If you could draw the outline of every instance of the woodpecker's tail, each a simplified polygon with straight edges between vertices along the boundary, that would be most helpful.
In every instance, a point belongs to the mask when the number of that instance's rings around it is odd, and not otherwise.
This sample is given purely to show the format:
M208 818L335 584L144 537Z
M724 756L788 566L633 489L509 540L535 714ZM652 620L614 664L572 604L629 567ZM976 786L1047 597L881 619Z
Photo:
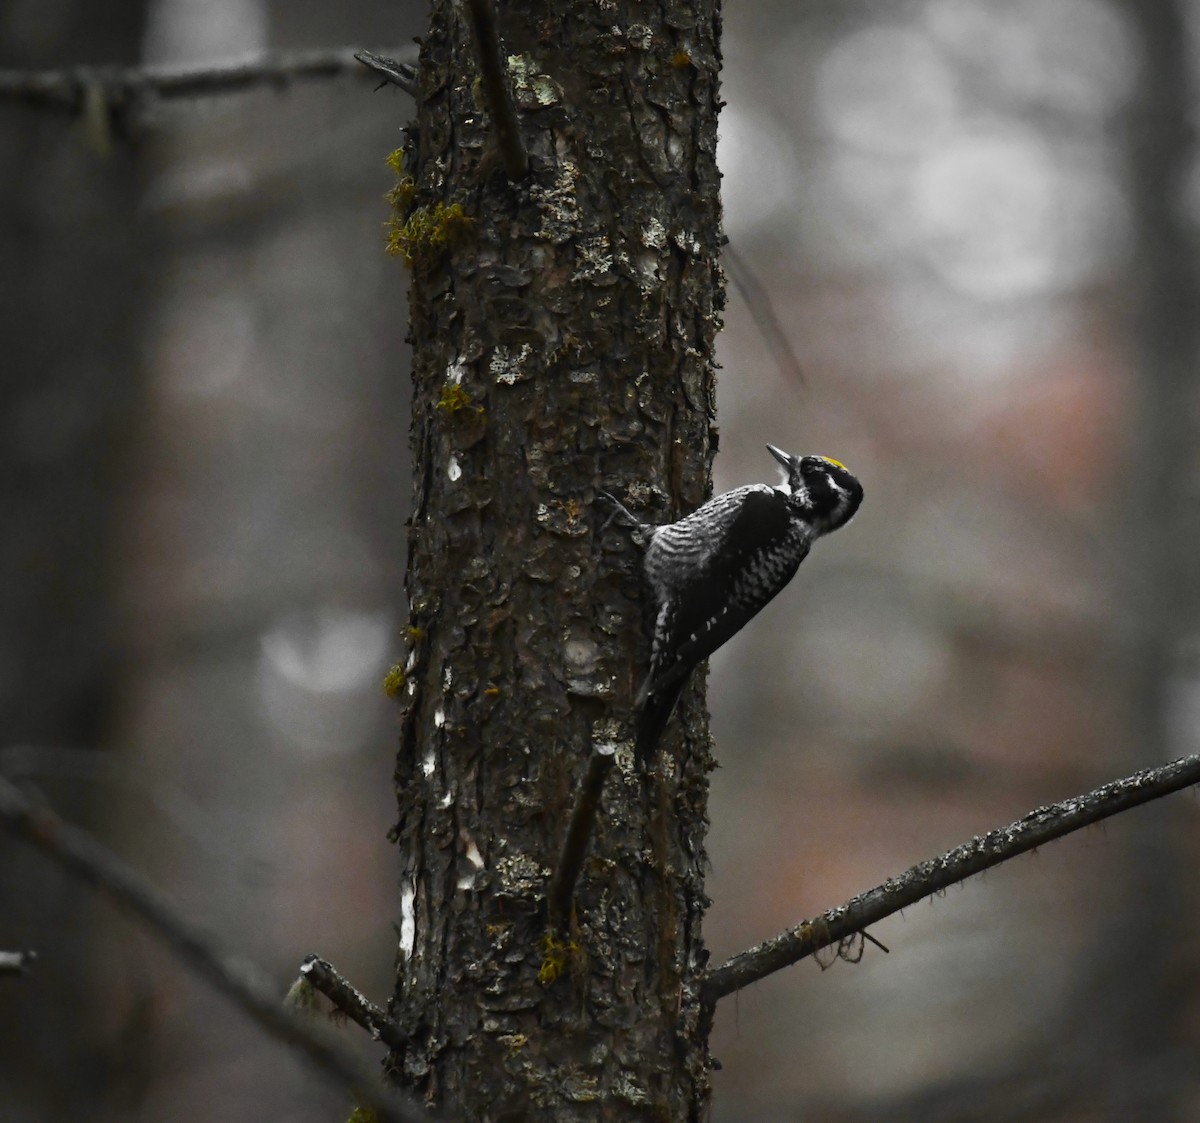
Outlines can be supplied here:
M687 679L683 676L677 680L657 686L654 691L647 694L639 712L636 726L635 757L640 766L647 767L675 707Z

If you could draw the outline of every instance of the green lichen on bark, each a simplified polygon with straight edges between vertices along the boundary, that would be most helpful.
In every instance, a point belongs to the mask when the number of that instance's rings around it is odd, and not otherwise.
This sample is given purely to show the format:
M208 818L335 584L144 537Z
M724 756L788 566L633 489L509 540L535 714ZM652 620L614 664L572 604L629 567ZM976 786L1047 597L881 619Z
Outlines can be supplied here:
M405 170L403 149L395 149L388 157L386 162L396 175L396 182L384 197L391 203L401 220L407 217L412 208L416 195L415 179Z
M585 951L578 942L573 939L562 940L553 933L549 933L544 936L542 946L542 958L537 977L539 982L545 986L553 985L574 966L576 967L586 959Z
M452 415L472 407L479 412L483 407L473 406L473 400L459 383L447 383L442 387L437 404L438 409Z
M390 667L384 678L383 686L386 695L390 698L398 698L407 682L407 675L402 665L398 663Z
M467 215L461 203L445 204L439 202L427 207L419 207L408 211L405 218L398 214L387 223L386 252L400 257L414 271L428 271L447 250L468 240L475 221Z

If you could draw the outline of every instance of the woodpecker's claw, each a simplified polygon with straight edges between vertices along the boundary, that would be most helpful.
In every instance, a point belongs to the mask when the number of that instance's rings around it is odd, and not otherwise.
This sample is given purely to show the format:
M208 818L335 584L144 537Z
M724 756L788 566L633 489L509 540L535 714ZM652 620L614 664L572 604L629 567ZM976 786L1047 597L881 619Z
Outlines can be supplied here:
M634 516L613 496L609 493L604 491L597 491L597 497L602 498L612 505L613 510L599 530L602 535L618 517L623 517L634 530L645 530L646 526Z

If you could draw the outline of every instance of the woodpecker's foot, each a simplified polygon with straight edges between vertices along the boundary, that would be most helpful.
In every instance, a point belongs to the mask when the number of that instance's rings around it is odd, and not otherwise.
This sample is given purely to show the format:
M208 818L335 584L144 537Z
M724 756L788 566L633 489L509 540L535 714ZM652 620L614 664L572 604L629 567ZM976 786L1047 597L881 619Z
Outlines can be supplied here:
M601 527L600 531L602 535L614 521L619 517L623 518L633 530L645 533L651 529L635 517L612 495L604 491L597 492L597 498L607 501L613 508L612 512Z

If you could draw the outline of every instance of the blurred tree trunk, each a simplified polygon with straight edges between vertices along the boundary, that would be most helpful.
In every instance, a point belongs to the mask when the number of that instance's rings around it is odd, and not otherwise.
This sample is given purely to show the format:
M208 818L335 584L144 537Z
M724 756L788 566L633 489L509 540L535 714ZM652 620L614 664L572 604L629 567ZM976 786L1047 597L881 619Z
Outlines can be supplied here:
M393 135L397 90L373 96L368 85L331 81L161 108L146 135L147 201L137 218L155 250L149 258L143 367L146 386L122 527L119 703L113 739L120 764L156 792L183 794L200 814L176 816L138 790L117 792L110 802L105 838L181 904L282 980L316 947L373 993L387 993L391 931L355 920L387 909L392 898L385 833L393 820L391 791L378 783L395 707L381 692L389 636L399 620L404 514L384 505L409 480L394 429L407 421L405 389L394 367L396 303L405 280L382 252L380 193L388 175L380 150ZM113 1115L187 1121L272 1116L302 1123L346 1116L345 1097L242 1019L125 916L104 914L92 935L106 959L92 986L106 1057L113 1065ZM349 21L370 44L424 18L390 0L292 0L287 4L157 4L147 50L154 65L203 64L258 51L343 43ZM369 1040L348 1043L370 1054Z
M119 494L113 486L139 388L136 340L141 318L135 212L140 198L140 165L124 153L105 159L89 147L83 126L8 105L0 111L0 337L4 346L0 398L0 709L6 746L100 748L111 704L113 601L107 568ZM35 947L43 959L30 985L7 988L0 1022L20 1029L3 1036L6 1072L0 1115L7 1120L84 1118L95 1103L97 1074L89 1054L89 1026L80 1016L80 995L86 991L88 926L79 919L87 897L19 843L0 838L0 896L5 946ZM144 4L98 5L79 0L47 6L0 3L0 67L58 66L74 63L132 63L138 58L145 16ZM35 751L24 757L67 815L88 819L97 793L90 785L53 783L56 758Z
M719 18L715 3L644 5L637 24L617 27L618 13L578 2L549 9L504 8L499 29L532 168L524 183L509 184L497 159L464 10L438 0L422 50L420 112L406 144L395 239L412 263L414 505L408 579L411 620L406 716L397 767L398 839L405 868L394 1013L412 1044L391 1060L397 1079L472 1119L696 1119L706 1103L708 1058L695 988L706 959L701 940L708 755L707 720L697 686L687 692L655 777L643 786L630 759L629 711L646 658L639 554L620 527L597 534L606 512L593 504L598 488L624 495L653 522L677 517L707 496L713 450L713 343L721 308L718 176L715 167ZM544 895L591 746L607 742L619 748L576 899L576 917L566 948L548 948Z
M4 376L0 381L0 406L5 438L0 444L0 523L5 529L0 564L0 709L10 741L71 747L95 744L103 729L111 667L111 606L107 585L107 564L118 456L137 394L138 250L135 215L140 196L139 165L125 153L105 159L91 148L84 126L65 127L60 117L7 106L0 121L0 208L4 251L0 256L0 337L5 341ZM118 16L103 16L90 4L57 5L53 18L41 19L29 5L31 27L16 13L11 22L32 41L7 45L0 66L56 66L85 62L130 63L138 57L145 15L142 4L123 5Z
M1200 361L1200 291L1194 221L1185 211L1195 167L1193 112L1195 86L1188 13L1179 0L1136 0L1125 5L1142 50L1139 78L1126 128L1126 171L1135 246L1129 292L1135 381L1131 404L1131 444L1122 518L1127 598L1134 622L1124 659L1129 683L1131 767L1153 766L1193 749L1179 740L1181 686L1187 674L1179 660L1200 619L1200 580L1195 563L1200 544L1194 512L1197 372ZM1120 930L1104 934L1097 958L1107 966L1099 993L1107 995L1113 1018L1101 1055L1108 1055L1114 1088L1109 1118L1194 1119L1194 1045L1187 1028L1200 992L1200 968L1189 919L1196 915L1195 871L1188 843L1189 808L1169 800L1137 827L1128 872L1128 898ZM1112 958L1111 948L1141 941L1152 932L1154 954L1140 958L1137 970Z

